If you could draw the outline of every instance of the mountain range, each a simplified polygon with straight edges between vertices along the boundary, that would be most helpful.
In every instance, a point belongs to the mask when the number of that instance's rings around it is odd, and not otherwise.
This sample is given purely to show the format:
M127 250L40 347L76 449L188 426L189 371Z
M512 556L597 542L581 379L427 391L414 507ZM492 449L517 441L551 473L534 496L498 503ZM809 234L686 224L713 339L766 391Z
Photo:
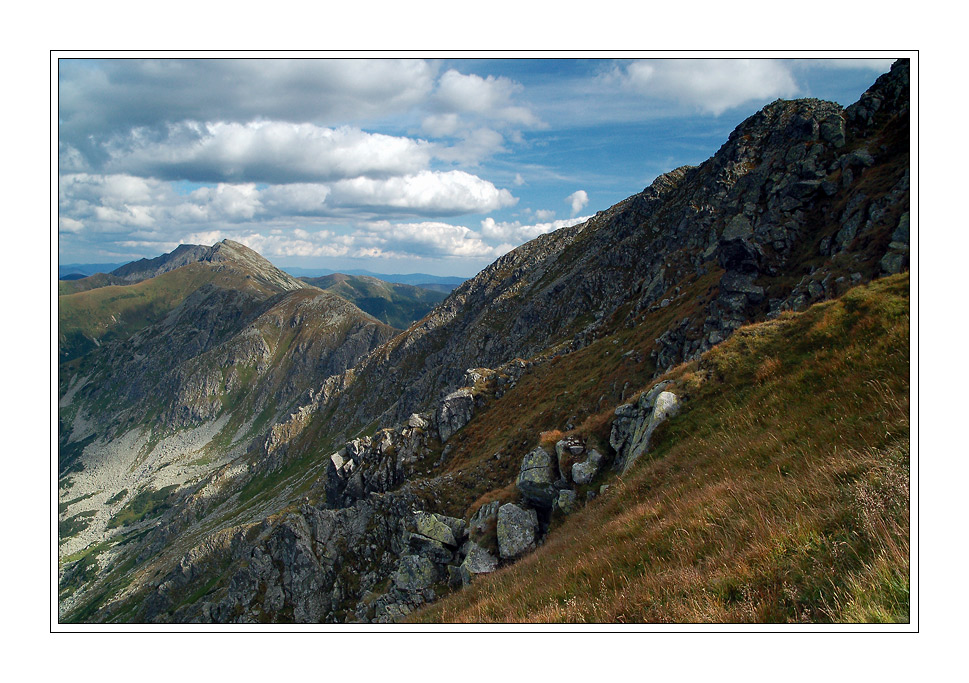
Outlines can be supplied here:
M775 101L740 124L709 161L663 174L644 190L580 224L541 236L504 255L414 321L416 296L365 277L293 278L241 244L183 245L166 256L125 265L107 275L59 283L59 608L62 621L120 623L219 623L455 621L703 622L907 621L909 617L909 64L903 59L848 108L818 100Z
M373 278L389 283L404 284L440 292L447 293L466 280L466 278L451 276L439 276L423 273L395 274L384 274L361 269L349 269L342 272L326 268L312 268L286 267L282 269L294 277L312 279L337 274ZM152 261L152 259L143 259L136 262L101 264L68 264L58 265L58 279L64 281L76 280L99 274L119 275L115 271L129 271ZM199 245L182 245L174 252L157 257L154 261L170 259L185 251Z

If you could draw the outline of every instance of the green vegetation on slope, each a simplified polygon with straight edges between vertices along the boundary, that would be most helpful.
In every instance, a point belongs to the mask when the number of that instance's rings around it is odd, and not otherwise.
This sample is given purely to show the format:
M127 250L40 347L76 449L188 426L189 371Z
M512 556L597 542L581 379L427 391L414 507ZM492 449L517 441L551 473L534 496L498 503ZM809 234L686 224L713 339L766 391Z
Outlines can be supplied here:
M158 490L146 489L140 492L119 511L108 523L108 528L115 528L121 526L127 526L158 515L170 507L170 501L171 495L179 486L171 485Z
M555 520L547 541L534 553L411 617L426 622L904 622L909 621L909 275L903 274L848 291L841 299L819 304L806 311L744 328L696 361L677 367L667 375L684 401L683 412L656 432L650 454L641 458L625 477L612 479L610 491L568 518ZM611 407L588 423L607 422Z
M213 267L209 264L193 263L150 279L129 285L111 285L59 296L58 304L59 362L63 363L79 357L99 345L115 339L123 339L161 319L202 286L208 284L227 289L255 288L268 295L276 291L248 275L244 269L232 267Z
M127 285L128 283L121 278L108 274L102 273L98 273L93 275L74 280L58 280L58 292L59 296L67 295L112 285Z
M213 279L215 271L199 263L132 285L110 285L58 296L59 361L64 362L80 356L104 342L129 336L140 329L158 321L199 287Z
M367 276L351 276L340 273L317 278L301 278L303 281L342 297L377 319L398 329L405 329L428 313L436 304L444 300L448 294L415 286L396 283L391 283Z

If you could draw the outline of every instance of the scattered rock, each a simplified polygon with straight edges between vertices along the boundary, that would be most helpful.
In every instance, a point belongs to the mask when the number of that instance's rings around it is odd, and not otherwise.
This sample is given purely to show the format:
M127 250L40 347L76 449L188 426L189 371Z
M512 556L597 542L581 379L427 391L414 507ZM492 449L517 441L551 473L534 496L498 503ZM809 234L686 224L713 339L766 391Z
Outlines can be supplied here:
M535 548L538 528L538 518L535 509L524 509L512 503L507 503L499 508L497 520L497 533L500 558L505 559L516 559Z
M571 469L571 465L575 460L575 458L585 452L585 447L581 440L573 435L557 442L555 446L558 468L562 477L567 477Z
M498 560L488 551L472 541L468 545L467 554L461 566L467 571L472 574L480 574L493 572L497 568Z
M575 511L577 504L577 499L575 491L571 489L565 489L560 492L556 502L556 507L564 514L568 515Z
M411 592L422 590L430 586L438 580L437 567L432 561L424 557L416 555L405 555L401 560L394 578L394 583L399 590Z
M880 265L883 271L888 274L896 274L902 271L908 264L908 255L903 253L893 251L889 251L880 261Z
M585 461L573 464L571 472L573 481L577 484L582 485L590 483L598 473L605 456L593 449L589 453Z
M516 484L517 489L525 500L539 507L551 508L558 495L558 488L554 485L558 478L557 463L545 449L540 446L524 456Z
M442 520L442 516L436 514L420 511L415 513L415 519L416 533L445 545L456 547L458 542L451 527Z

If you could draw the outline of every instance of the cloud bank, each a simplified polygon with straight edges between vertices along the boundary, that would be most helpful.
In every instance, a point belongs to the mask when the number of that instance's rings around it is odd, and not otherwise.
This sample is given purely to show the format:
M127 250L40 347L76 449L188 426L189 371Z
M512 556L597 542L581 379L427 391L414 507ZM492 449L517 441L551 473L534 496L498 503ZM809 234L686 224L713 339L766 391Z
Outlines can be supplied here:
M276 257L334 258L409 257L436 262L454 258L479 265L534 237L585 219L593 190L596 201L611 203L640 190L648 177L713 153L723 136L706 125L725 112L799 94L808 81L814 94L826 82L844 83L860 73L867 88L873 71L888 69L887 60L639 60L201 59L66 59L58 63L58 244L64 260L102 262L158 255L182 242L209 243L228 236ZM572 219L555 220L564 198Z

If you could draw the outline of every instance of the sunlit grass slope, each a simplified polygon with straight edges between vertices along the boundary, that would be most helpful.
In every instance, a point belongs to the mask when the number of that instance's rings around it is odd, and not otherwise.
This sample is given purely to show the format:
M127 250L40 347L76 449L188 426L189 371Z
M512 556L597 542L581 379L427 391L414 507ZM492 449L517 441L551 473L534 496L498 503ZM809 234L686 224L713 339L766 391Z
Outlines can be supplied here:
M245 272L231 268L215 269L205 264L194 263L135 284L101 286L93 289L60 294L58 304L59 353L61 362L81 356L99 344L116 339L122 339L160 320L190 295L204 285L209 284L227 289L249 287L263 292L268 295L274 292L252 279L246 279Z
M675 391L685 399L683 412L656 433L652 450L604 494L570 517L555 520L547 541L533 554L412 615L412 621L437 622L904 622L909 621L909 279L905 274L851 290L838 300L821 303L804 312L744 328L699 360L671 370Z

